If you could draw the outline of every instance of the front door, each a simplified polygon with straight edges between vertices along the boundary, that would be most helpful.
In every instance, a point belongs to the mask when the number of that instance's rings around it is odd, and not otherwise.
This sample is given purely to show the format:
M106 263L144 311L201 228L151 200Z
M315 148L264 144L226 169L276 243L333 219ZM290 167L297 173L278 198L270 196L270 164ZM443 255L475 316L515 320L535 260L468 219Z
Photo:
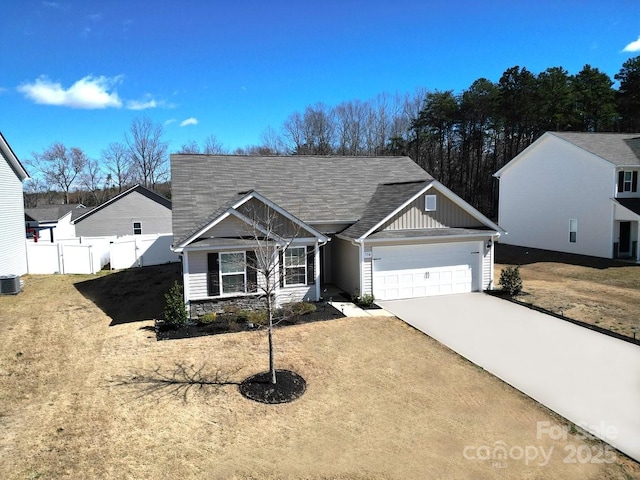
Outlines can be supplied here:
M620 222L619 252L621 254L630 254L630 242L631 222Z

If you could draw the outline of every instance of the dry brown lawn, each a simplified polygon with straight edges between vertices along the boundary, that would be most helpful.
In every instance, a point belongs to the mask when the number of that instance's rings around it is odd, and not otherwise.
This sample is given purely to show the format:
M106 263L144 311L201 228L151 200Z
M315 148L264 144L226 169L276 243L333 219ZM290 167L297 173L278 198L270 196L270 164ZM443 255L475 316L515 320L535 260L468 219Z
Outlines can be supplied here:
M565 463L572 449L587 448L595 454L605 448L600 442L582 440L571 434L560 440L537 436L537 422L548 422L552 426L567 426L565 422L538 404L426 336L394 318L351 318L284 328L276 331L277 367L295 370L307 379L308 389L301 399L287 405L263 405L246 400L238 392L236 383L266 367L266 336L262 331L158 342L154 338L151 318L137 318L158 309L158 300L144 287L135 297L127 293L143 282L134 281L141 273L113 274L98 278L79 276L26 276L24 293L0 299L0 479L356 479L423 479L427 478L512 479L624 479L640 477L640 466L615 451L614 463ZM483 456L502 441L513 455L502 461L464 458ZM549 464L541 466L541 456L528 463L515 457L526 448L551 452ZM202 383L180 383L196 371ZM163 377L175 378L177 383L160 383Z
M640 338L640 266L633 264L602 259L497 244L495 276L497 281L503 268L507 265L521 265L520 270L523 283L523 293L518 299L577 320L596 325L630 337Z

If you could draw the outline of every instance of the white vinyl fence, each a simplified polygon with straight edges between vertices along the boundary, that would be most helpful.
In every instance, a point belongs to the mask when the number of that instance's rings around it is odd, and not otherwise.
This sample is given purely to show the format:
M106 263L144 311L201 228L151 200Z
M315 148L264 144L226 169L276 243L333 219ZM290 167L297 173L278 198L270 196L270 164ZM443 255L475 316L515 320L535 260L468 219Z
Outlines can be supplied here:
M171 234L163 235L141 235L118 237L85 237L61 240L51 243L27 241L27 251L28 273L33 274L94 274L111 262L111 269L118 269L142 266L157 265L179 261L179 256L170 249L172 238Z
M110 245L110 260L112 269L118 269L145 266L165 264L179 261L179 256L171 250L172 234L165 234L163 235L137 235L120 237L112 241Z
M94 274L109 262L109 240L105 238L82 239L78 238L58 241L54 243L38 243L27 241L27 253L28 273L33 274L49 274L53 273L68 274Z

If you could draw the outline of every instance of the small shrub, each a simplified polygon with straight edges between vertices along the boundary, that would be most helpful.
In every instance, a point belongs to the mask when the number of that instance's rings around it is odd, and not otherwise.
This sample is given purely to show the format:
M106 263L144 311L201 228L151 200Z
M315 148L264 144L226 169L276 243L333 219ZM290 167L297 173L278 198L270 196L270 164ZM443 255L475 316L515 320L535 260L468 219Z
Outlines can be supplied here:
M165 300L164 319L166 324L170 326L177 327L186 324L188 317L187 311L183 299L183 288L176 280L173 285L165 295Z
M358 304L365 307L369 307L374 303L375 299L375 298L373 294L363 294L359 299Z
M253 326L261 326L266 325L268 319L267 310L255 310L253 311L249 311L247 315L247 322L255 325Z
M215 322L218 321L218 317L216 313L217 312L208 312L198 319L199 324L210 324Z
M508 266L503 269L501 273L499 282L501 286L503 291L507 292L510 296L514 296L518 294L522 291L522 282L519 271L519 266Z
M316 311L317 307L313 303L307 302L291 302L283 305L282 312L285 317L297 317L311 313Z

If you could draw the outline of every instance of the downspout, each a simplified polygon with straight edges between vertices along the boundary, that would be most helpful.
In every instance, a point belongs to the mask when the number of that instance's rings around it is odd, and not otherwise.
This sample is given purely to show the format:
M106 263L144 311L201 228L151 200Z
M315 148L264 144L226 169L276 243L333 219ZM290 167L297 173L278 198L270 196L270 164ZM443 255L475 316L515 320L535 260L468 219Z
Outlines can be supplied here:
M190 304L189 295L189 268L188 251L183 250L182 255L183 282L183 294L185 307L187 310L188 318L191 318Z

